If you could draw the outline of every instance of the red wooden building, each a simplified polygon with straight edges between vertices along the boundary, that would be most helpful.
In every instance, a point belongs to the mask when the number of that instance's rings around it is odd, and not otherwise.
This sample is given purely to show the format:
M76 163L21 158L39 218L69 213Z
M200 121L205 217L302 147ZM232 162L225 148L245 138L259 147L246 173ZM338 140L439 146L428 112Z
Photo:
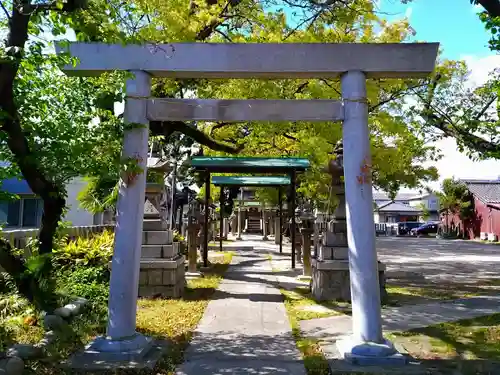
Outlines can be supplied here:
M474 207L474 217L468 220L463 221L456 215L442 215L442 221L443 225L448 225L452 231L462 234L465 238L472 239L479 238L492 241L497 241L500 237L500 180L461 180L467 187L471 195Z

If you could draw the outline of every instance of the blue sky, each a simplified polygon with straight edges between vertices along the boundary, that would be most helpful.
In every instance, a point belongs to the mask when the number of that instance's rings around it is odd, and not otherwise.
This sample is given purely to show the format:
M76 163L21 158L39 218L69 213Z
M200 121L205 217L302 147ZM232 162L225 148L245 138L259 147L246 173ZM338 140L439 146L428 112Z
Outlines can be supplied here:
M379 10L389 15L381 15L389 20L409 16L410 23L417 33L414 39L419 41L440 42L443 50L443 56L450 59L459 59L465 56L475 56L479 58L488 56L493 53L487 48L488 38L488 33L478 18L477 14L481 8L472 6L469 0L415 0L405 5L399 0L380 0Z

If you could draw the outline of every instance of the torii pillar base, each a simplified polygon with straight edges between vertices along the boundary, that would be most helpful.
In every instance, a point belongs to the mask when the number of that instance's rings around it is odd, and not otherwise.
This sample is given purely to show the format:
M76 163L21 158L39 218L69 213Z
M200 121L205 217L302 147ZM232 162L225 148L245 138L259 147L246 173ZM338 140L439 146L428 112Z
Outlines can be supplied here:
M408 357L398 352L394 345L389 341L385 339L383 343L365 342L360 340L358 341L351 336L346 336L336 341L336 346L340 357L349 364L357 366L399 366L406 365L410 362Z

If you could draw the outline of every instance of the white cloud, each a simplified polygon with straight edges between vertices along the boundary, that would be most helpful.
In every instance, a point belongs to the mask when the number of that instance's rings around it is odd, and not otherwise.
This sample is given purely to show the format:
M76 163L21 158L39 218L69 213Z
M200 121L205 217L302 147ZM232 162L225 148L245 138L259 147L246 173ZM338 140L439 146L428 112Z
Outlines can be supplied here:
M411 7L407 7L407 9L405 11L405 17L409 19L411 17L413 10L413 8Z

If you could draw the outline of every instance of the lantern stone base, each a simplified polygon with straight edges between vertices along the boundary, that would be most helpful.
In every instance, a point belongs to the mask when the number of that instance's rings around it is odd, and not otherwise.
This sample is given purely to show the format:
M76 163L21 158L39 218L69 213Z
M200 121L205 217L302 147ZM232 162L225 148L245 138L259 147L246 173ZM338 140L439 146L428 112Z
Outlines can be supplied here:
M322 260L312 259L312 271L311 292L315 300L320 301L334 300L351 302L349 267L349 260ZM385 265L379 262L379 279L381 298L383 301L386 297L385 282Z
M139 284L139 296L143 297L180 298L183 293L185 285L185 257L179 254L176 258L168 259L141 259L141 266Z

